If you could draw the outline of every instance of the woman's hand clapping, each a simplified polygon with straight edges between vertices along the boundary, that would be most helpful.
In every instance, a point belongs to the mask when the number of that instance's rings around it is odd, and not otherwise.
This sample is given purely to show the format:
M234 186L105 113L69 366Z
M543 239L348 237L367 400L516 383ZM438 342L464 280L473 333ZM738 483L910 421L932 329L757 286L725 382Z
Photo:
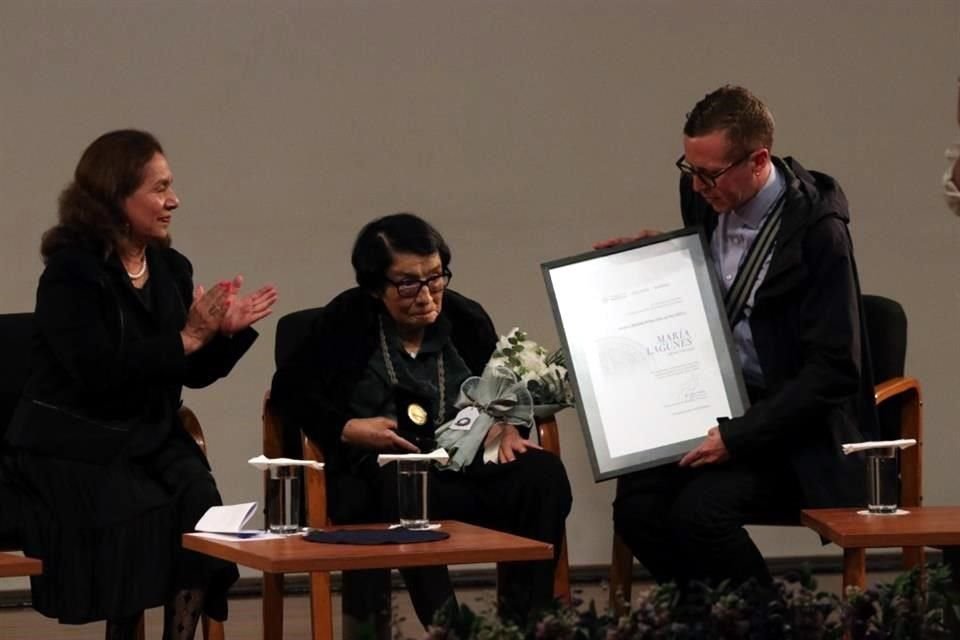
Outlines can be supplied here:
M272 307L278 299L278 293L275 286L267 285L246 296L237 296L243 284L243 277L238 275L231 281L220 282L206 292L202 286L196 287L185 326L181 332L181 336L185 353L189 355L206 345L218 332L229 336L245 329L271 313Z
M274 285L266 285L251 294L241 297L236 296L243 284L243 277L238 274L230 284L232 301L228 308L220 326L220 331L228 336L243 330L270 314L273 306L278 298L278 291Z
M231 283L221 282L206 292L201 285L195 288L186 323L180 333L185 353L189 355L209 342L217 333L232 302Z

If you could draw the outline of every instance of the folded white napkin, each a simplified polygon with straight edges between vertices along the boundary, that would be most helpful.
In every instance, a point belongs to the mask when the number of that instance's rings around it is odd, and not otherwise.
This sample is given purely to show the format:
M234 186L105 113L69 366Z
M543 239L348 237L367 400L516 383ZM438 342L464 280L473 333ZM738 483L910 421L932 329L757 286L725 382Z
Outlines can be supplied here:
M842 444L842 449L844 454L848 454L859 451L882 448L895 448L904 449L917 444L916 439L898 439L900 440L882 441L876 441Z
M388 454L380 454L377 459L378 465L383 466L394 461L435 461L445 465L449 459L449 455L444 448L439 448L429 453Z
M244 529L249 520L256 514L257 502L249 502L231 505L214 506L210 507L195 525L195 531L202 532L241 535L251 535L259 532Z
M262 454L258 456L250 459L249 458L248 463L260 470L265 470L273 466L304 466L319 470L324 470L324 463L315 461L293 459L287 458L268 458Z

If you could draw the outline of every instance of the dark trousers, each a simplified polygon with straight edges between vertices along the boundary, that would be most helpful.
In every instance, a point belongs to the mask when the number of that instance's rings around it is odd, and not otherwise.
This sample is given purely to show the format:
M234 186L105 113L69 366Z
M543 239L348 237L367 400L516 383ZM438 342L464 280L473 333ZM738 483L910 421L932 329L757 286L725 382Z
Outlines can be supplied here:
M727 463L691 469L672 464L633 473L619 478L614 507L614 527L635 556L660 583L674 581L682 585L694 580L716 583L726 578L739 583L755 577L761 584L770 584L771 578L761 554L742 526L748 522L755 522L758 515L796 510L800 508L800 492L793 474L782 466Z
M572 493L563 463L554 455L540 450L530 450L508 464L475 464L460 472L433 470L429 482L429 517L433 520L448 519L457 520L554 544L556 555L552 561L509 563L501 574L503 600L500 604L501 614L518 621L524 620L530 612L551 604L553 572L564 532L565 520L572 505ZM431 622L438 609L455 596L446 567L420 567L401 571L419 620L426 626ZM344 573L344 588L366 593L368 597L344 599L345 615L357 619L371 620L371 615L389 609L389 603L381 595L390 578L388 572L367 571ZM376 487L367 494L371 497L365 520L370 521L394 521L398 520L396 467L392 464L380 468L374 477L367 478Z

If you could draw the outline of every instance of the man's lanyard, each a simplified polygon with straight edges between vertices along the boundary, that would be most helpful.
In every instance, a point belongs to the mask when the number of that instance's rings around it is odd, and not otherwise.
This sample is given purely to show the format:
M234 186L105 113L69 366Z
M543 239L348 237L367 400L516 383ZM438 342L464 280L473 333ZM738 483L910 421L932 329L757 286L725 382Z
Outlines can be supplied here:
M762 266L771 254L776 244L776 237L781 225L782 212L786 196L785 188L772 206L771 210L762 224L758 234L748 251L746 258L740 267L732 284L724 296L724 303L731 328L740 320L755 285Z

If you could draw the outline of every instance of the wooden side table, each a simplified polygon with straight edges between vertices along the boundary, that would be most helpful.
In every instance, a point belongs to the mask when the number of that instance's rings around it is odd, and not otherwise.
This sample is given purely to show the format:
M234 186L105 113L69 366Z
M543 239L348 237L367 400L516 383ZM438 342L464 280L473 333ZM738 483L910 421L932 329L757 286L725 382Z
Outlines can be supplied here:
M553 545L456 521L442 521L442 530L450 534L450 538L441 541L411 544L365 545L321 544L306 541L300 536L292 536L281 539L234 541L215 540L195 534L184 534L183 547L259 570L264 573L264 583L282 584L282 573L310 572L312 581L316 575L329 581L329 571L496 562L496 563L552 559ZM263 636L265 640L279 640L283 633L283 602L282 589L274 589L275 595L263 599ZM313 610L312 635L313 640L332 640L332 605L328 602L318 603L319 611ZM388 526L384 524L341 527L336 529L365 529Z
M0 577L10 577L39 575L42 571L42 562L38 559L21 556L9 553L0 553Z
M859 514L857 509L814 509L801 511L801 522L843 549L844 559L843 587L845 593L848 586L866 587L865 552L867 548L904 547L905 568L912 568L923 564L923 546L960 546L960 507L910 507L907 514L899 515Z

